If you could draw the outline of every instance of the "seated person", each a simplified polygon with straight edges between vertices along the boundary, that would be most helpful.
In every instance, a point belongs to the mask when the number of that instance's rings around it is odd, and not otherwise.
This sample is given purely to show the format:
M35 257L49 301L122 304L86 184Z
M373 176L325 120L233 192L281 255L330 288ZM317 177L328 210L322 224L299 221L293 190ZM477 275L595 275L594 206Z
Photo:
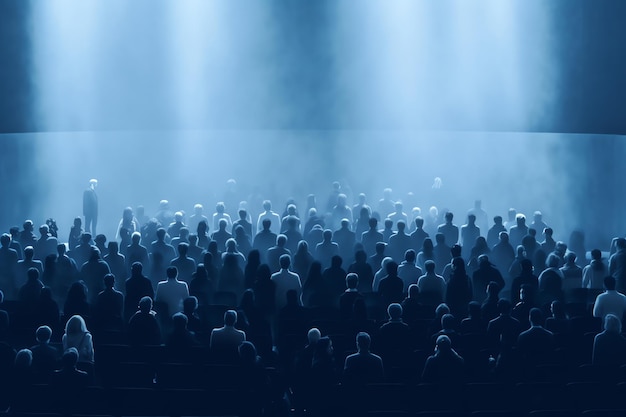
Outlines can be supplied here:
M449 337L445 335L440 335L436 340L435 353L427 358L422 375L422 382L427 383L458 383L463 382L465 373L464 368L464 359L452 349L452 343Z
M129 322L129 341L132 346L157 345L161 345L161 330L156 316L156 312L152 310L153 303L151 298L147 296L143 296L139 302L138 311L133 314Z
M40 326L36 332L36 338L37 344L30 348L33 358L32 365L36 381L41 383L48 382L50 376L57 368L59 357L59 353L57 349L49 344L52 334L51 328L47 326Z
M241 343L246 340L246 333L235 328L235 325L237 321L237 312L234 310L227 310L224 314L224 327L213 329L211 333L209 348L215 353L222 356L231 357L229 358L236 357L238 348Z
M350 355L345 360L343 375L343 383L346 385L361 385L373 383L380 383L384 381L384 371L382 359L378 356L370 352L371 339L368 333L363 332L359 332L356 337L356 341L358 352Z
M409 326L402 321L403 310L401 305L397 303L393 303L388 306L387 311L389 318L387 322L380 327L376 340L376 349L387 362L387 355L399 353L405 353L411 350L411 336Z
M527 365L533 365L551 363L553 356L555 345L555 341L553 333L543 328L542 326L544 319L543 315L540 309L536 308L532 308L529 314L530 328L519 335L517 343L517 348L523 359L524 358Z
M62 366L60 370L54 372L51 377L51 383L58 387L67 388L84 388L89 384L90 378L86 372L77 369L77 365L79 354L77 349L73 347L69 347L64 353L61 360Z
M182 313L177 313L172 316L173 330L168 336L166 342L166 347L171 351L178 353L182 353L186 350L197 344L196 338L194 333L187 329L188 321L187 317Z
M621 322L617 316L609 313L604 317L604 331L595 336L594 341L592 355L592 365L614 369L626 363L626 340L621 334Z
M340 296L339 300L340 314L341 319L347 320L351 318L354 302L358 298L363 298L363 295L358 291L359 281L359 276L355 273L348 273L345 279L346 286L347 288L344 293Z

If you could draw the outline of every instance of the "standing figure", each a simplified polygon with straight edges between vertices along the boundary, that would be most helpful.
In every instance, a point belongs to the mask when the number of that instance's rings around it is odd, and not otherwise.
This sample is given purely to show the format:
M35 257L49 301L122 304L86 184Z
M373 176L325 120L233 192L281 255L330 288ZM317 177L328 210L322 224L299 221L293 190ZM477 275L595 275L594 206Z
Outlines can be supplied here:
M93 237L96 235L96 231L98 214L98 198L95 190L97 186L98 182L96 179L91 179L89 182L89 188L84 191L83 196L83 214L85 218L85 231L91 233Z

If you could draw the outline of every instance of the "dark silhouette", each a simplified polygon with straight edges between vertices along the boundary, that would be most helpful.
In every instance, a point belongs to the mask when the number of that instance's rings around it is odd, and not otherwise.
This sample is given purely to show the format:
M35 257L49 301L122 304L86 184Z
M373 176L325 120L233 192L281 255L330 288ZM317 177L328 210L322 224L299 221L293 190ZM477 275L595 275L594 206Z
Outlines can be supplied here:
M99 182L95 179L91 179L89 182L89 187L84 191L83 196L83 214L85 218L85 230L93 235L96 235L96 230L98 218L98 197L95 191Z

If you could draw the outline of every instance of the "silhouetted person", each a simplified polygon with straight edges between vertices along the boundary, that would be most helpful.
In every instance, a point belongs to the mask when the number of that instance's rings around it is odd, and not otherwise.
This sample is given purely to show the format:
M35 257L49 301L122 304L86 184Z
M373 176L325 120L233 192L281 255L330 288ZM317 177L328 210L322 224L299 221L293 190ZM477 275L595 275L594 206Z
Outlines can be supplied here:
M398 276L398 265L394 261L390 261L386 265L385 269L387 274L380 282L378 288L378 292L381 297L383 304L401 303L403 299L403 293L404 283Z
M148 251L146 247L141 244L141 234L138 232L134 232L131 236L131 244L127 248L125 256L126 258L127 267L130 272L131 265L135 262L141 262L148 269L150 265L150 261Z
M17 276L18 254L14 249L10 248L11 236L5 233L0 238L0 285L4 290L9 298L13 298L17 291Z
M264 211L259 215L257 223L257 230L263 230L264 228L263 224L265 220L270 220L270 224L269 228L272 233L277 234L281 231L281 219L278 213L272 211L272 206L271 201L267 200L262 202Z
M327 283L322 276L322 266L318 261L314 261L311 265L302 289L302 302L305 307L319 307L326 308L332 306L333 302L332 295Z
M178 230L178 234L170 240L170 244L175 248L177 256L178 254L179 256L178 246L180 243L184 243L189 244L189 238L190 234L189 230L186 226L183 226Z
M80 278L86 283L90 297L91 302L95 301L96 297L103 288L103 277L111 272L108 265L100 258L100 254L97 248L93 247L92 249L91 256L88 262L84 263L80 270Z
M548 227L548 228L543 229L544 240L541 244L541 250L546 254L548 254L555 250L556 245L556 241L553 238L553 229Z
M562 287L563 275L559 268L559 258L554 254L550 254L546 262L546 269L539 275L538 279L541 298L539 302L545 301L550 302L553 300L561 300L563 295L562 292Z
M97 179L91 179L89 182L89 187L84 191L83 196L83 214L85 218L85 231L91 233L92 235L96 235L96 230L98 218L98 197L96 191L98 183Z
M354 247L356 242L356 238L355 233L350 230L350 222L347 218L341 220L341 224L340 228L333 233L332 240L337 243L338 247L338 255L344 259L350 262L353 260L354 254Z
M31 349L33 360L32 365L35 376L35 380L40 383L45 383L49 382L50 376L57 368L59 360L59 352L57 348L49 344L52 334L52 329L48 326L40 326L36 331L36 338L37 344L29 348Z
M482 302L481 307L481 316L483 321L487 323L498 316L499 314L498 308L499 294L502 289L498 283L494 282L489 282L486 289L486 296Z
M131 317L129 321L128 332L130 345L134 346L157 345L161 345L161 332L159 323L156 317L156 312L152 310L152 299L147 296L141 298L136 309L137 310Z
M218 202L216 205L215 212L212 216L213 225L213 229L216 230L221 227L219 225L222 220L226 221L226 225L224 229L232 230L232 221L230 215L226 211L226 207L224 202Z
M464 360L457 352L452 349L452 343L449 337L445 335L440 335L436 340L435 353L427 358L422 375L422 381L426 383L443 383L447 384L463 382L464 378Z
M82 280L73 283L70 287L64 304L63 311L65 318L75 315L79 315L83 317L88 317L90 314L90 305L87 300L87 287Z
M518 245L522 244L522 240L528 233L528 227L526 224L526 219L524 215L520 213L516 215L516 225L511 227L509 232L510 240L511 245L515 247Z
M450 308L452 314L458 318L462 318L465 316L467 309L467 304L472 300L473 292L471 282L466 272L464 262L462 258L454 258L452 262L452 274L448 283L447 286L445 301Z
M626 339L621 334L622 327L620 318L612 314L607 314L604 319L604 331L596 335L594 339L592 354L592 365L606 368L607 370L616 368L626 363Z
M357 250L355 253L355 262L351 264L348 268L347 273L356 273L359 278L358 291L363 292L370 292L372 287L372 283L374 274L372 268L367 262L367 256L364 250Z
M127 268L125 258L119 251L119 247L117 241L111 241L108 245L108 253L104 256L103 260L107 263L111 272L116 278L116 286L119 288L123 288L123 285L127 276Z
M383 198L379 200L378 205L378 212L384 219L395 210L395 203L392 199L392 188L385 188L383 191Z
M434 245L430 238L425 238L418 254L416 263L419 267L423 269L427 261L435 261Z
M43 260L49 255L56 254L56 248L58 244L57 238L56 238L50 234L49 226L45 224L39 227L40 237L37 241L35 248L35 259Z
M235 328L235 324L237 321L237 312L234 310L227 310L224 315L224 327L213 329L211 333L209 347L215 354L221 357L231 357L237 353L237 349L242 342L246 341L246 333Z
M534 299L537 295L539 290L539 285L538 278L533 273L533 265L531 261L527 259L525 259L520 262L521 270L520 275L513 279L511 287L511 301L514 306L520 301L519 294L523 285L527 285L527 295L530 299Z
M368 221L369 229L361 234L361 242L366 253L370 256L374 255L375 251L376 244L379 242L383 242L383 235L377 230L378 220L372 216Z
M180 311L172 316L173 329L166 338L165 344L168 349L169 353L181 358L184 357L190 348L198 344L194 333L188 329L188 317Z
M154 256L157 251L160 255L164 265L168 265L176 256L176 252L173 246L166 242L165 239L167 232L161 226L157 231L156 235L157 237L155 241L150 244L150 253L152 256L152 260L154 263Z
M406 225L404 221L400 221L397 225L397 232L389 238L388 254L398 262L401 262L404 258L406 251L412 248L412 240L410 235L406 234Z
M332 257L339 254L339 247L337 243L332 241L332 230L326 229L323 234L323 241L316 246L315 257L322 265L324 269L330 266Z
M532 297L533 294L531 285L525 284L521 286L519 294L519 301L514 307L511 314L514 318L518 320L523 328L527 328L529 325L528 317L530 310L536 307L536 303Z
M404 258L402 262L398 267L398 275L402 280L404 285L403 289L403 293L407 293L408 289L411 284L416 284L419 278L422 274L422 269L416 265L416 255L414 249L409 249L405 251Z
M293 271L300 277L306 279L311 265L313 263L314 259L312 255L309 251L307 241L301 240L298 244L297 250L295 252L293 256Z
M490 258L502 275L503 277L508 274L515 257L515 253L513 247L510 243L508 234L505 232L500 232L497 244L493 246Z
M626 239L622 238L618 238L615 245L617 250L609 259L609 273L616 281L616 287L619 292L626 293Z
M594 304L593 315L595 317L605 318L607 314L612 314L622 320L626 311L626 296L616 290L616 282L615 278L611 276L604 277L605 292L597 296Z
M277 272L280 268L280 264L279 259L284 255L291 255L291 252L286 248L287 244L287 237L281 234L276 237L275 245L267 250L267 263L272 271L273 272Z
M608 268L602 261L602 252L598 249L593 249L591 252L591 257L592 259L589 264L583 268L582 279L582 287L592 289L601 289L603 284L604 277L608 275Z
M577 288L581 288L582 284L582 269L576 263L577 257L576 253L572 252L568 252L565 256L565 264L559 269L563 277L562 285L562 289L565 290L573 289Z
M16 279L16 283L18 287L25 283L27 279L27 274L29 269L33 268L37 269L40 275L44 274L43 273L43 262L34 259L34 249L31 245L24 248L24 259L17 262L16 272L17 276Z
M84 231L82 227L82 220L80 217L76 217L70 230L68 241L68 246L70 251L74 250L76 246L80 243L81 237Z
M403 205L400 201L396 201L394 205L394 211L390 213L388 213L387 217L397 226L397 225L400 221L404 222L405 226L408 222L408 216L403 211Z
M242 269L239 265L237 257L232 254L228 254L224 259L224 264L219 273L219 279L217 287L217 291L233 292L236 296L238 302L244 290L245 280L244 274Z
M544 319L541 309L536 308L532 308L529 313L530 328L519 335L517 343L517 348L527 365L534 365L547 363L551 363L555 345L554 335L549 331L542 327Z
M371 213L368 209L368 207L362 207L355 212L359 212L359 217L355 220L354 225L354 230L357 241L361 242L363 233L366 233L370 228L369 222L371 218Z
M384 220L384 227L382 231L381 232L383 236L383 241L388 244L389 242L390 237L395 233L393 229L393 222L392 220L388 218Z
M208 219L203 213L203 206L200 204L194 204L194 213L189 218L188 222L188 226L189 230L193 231L197 231L198 226L200 222L204 221L208 224Z
M537 251L540 250L540 245L538 241L537 243L536 236L536 230L532 228L528 228L528 234L522 238L522 244L525 248L527 255L530 259L533 259Z
M453 224L453 213L449 211L445 213L445 223L438 226L437 232L443 234L445 238L445 242L449 242L451 244L456 244L459 240L459 228Z
M433 304L439 304L446 299L446 292L447 288L446 283L442 276L436 274L436 264L432 261L426 261L425 265L424 274L418 278L417 285L421 294L428 294Z
M90 382L90 378L87 372L77 369L77 365L79 357L78 349L71 347L66 349L61 359L62 368L54 372L51 376L51 383L55 386L59 387L64 390L74 390L87 387Z
M436 271L439 275L442 273L445 266L450 262L452 258L451 253L451 247L446 244L445 236L441 233L437 233L435 236L436 244L433 249L433 259L435 263L436 267Z
M120 240L120 232L123 228L131 234L131 235L135 232L140 231L135 220L133 211L131 207L126 207L123 211L122 217L116 230L116 234L115 238Z
M334 307L338 305L339 297L343 294L345 287L346 272L342 267L343 260L340 256L336 255L331 258L331 264L329 268L324 269L322 276L327 288L330 292L331 299L331 303Z
M159 209L154 217L158 221L161 226L165 227L169 226L172 222L174 217L173 213L170 208L169 201L164 199L159 202Z
M276 303L275 301L276 289L276 284L271 279L271 271L267 264L261 264L257 270L256 277L253 288L255 296L255 302L261 312L268 316L274 312Z
M150 280L143 275L143 265L139 262L135 262L131 267L131 275L125 282L125 303L124 310L127 321L136 310L141 298L148 297L152 300L154 297L154 289Z
M243 230L250 240L253 236L253 228L251 223L248 219L249 215L246 209L239 209L238 211L239 219L233 222L233 235L237 226L241 226Z
M347 356L344 365L342 381L345 386L362 386L367 384L384 382L384 370L382 358L370 352L371 339L368 333L363 332L359 332L356 337L357 353Z
M218 250L223 251L225 250L226 241L234 237L226 230L229 224L226 219L222 218L219 221L217 230L211 235L211 240L217 242Z
M286 296L288 291L292 290L296 291L298 302L301 306L302 286L299 276L289 270L291 263L291 257L285 253L279 258L280 270L272 275L271 279L275 284L276 288L275 293L276 311L278 311L286 305Z
M507 232L506 228L503 224L503 220L501 216L495 216L493 220L495 224L488 230L487 237L487 242L489 247L493 249L495 245L499 242L499 236L501 232Z
M195 261L191 258L186 255L190 246L186 243L179 243L178 248L179 256L171 261L170 265L176 267L178 271L178 275L179 279L187 283L191 281L192 274L196 271L196 265Z
M253 248L258 250L260 253L262 262L267 263L267 253L269 249L273 247L276 243L277 239L277 235L271 231L271 220L267 218L260 222L261 227L258 229L259 231L256 235L253 242Z
M505 299L500 299L497 304L497 307L499 315L488 323L487 330L487 334L492 344L494 345L502 343L507 346L513 346L517 341L518 337L522 330L522 326L520 322L511 316L512 308L511 303Z
M0 290L0 342L6 342L9 336L9 330L10 320L8 312L4 308L3 304L5 299L4 291Z
M310 208L308 212L308 218L304 226L302 234L306 238L311 230L312 230L314 226L318 225L320 228L324 229L325 225L325 222L322 216L319 216L317 210L314 208Z
M111 274L106 274L103 280L104 286L104 290L97 295L94 305L93 314L94 323L97 329L104 330L121 330L123 325L123 318L122 318L124 303L124 298L122 293L114 288L115 284L115 276Z
M283 234L287 237L287 243L286 248L292 253L296 253L298 243L304 238L298 229L298 224L295 218L289 216L284 219L283 224L285 231Z
M505 287L505 282L501 274L490 261L488 255L480 255L478 259L478 269L472 274L473 300L478 302L483 300L487 287L490 282L496 282L501 289Z
M340 318L344 320L350 319L352 315L354 303L356 299L363 298L363 295L358 291L359 279L358 275L354 273L348 273L345 279L346 289L343 294L339 297L339 304Z
M164 302L168 307L168 312L170 316L177 312L181 312L183 300L189 296L188 287L186 282L177 280L178 272L176 267L168 267L166 271L167 276L167 280L158 283L155 297L155 301Z
M474 245L471 250L469 258L468 267L471 274L478 268L478 260L479 256L484 255L490 255L491 251L488 246L484 237L478 236Z
M78 367L82 369L90 369L94 362L94 352L92 336L86 326L84 319L78 315L74 315L67 321L65 328L65 332L62 338L63 349L66 350L72 347L77 349L78 354Z

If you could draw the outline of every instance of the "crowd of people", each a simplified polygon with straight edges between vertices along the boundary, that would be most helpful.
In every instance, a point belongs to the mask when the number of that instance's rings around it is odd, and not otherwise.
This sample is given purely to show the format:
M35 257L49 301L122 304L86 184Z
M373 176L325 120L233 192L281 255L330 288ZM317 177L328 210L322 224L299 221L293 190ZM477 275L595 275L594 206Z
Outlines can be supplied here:
M213 215L205 217L203 205L196 204L190 217L183 211L172 211L164 199L153 217L146 216L143 208L125 208L114 238L94 233L98 221L94 179L88 191L89 219L75 218L66 242L51 223L40 225L38 237L30 220L0 236L0 365L12 386L22 390L33 384L79 387L111 384L106 367L130 361L127 357L105 357L106 346L125 345L136 349L161 346L167 354L161 362L185 362L196 350L206 351L205 363L231 365L241 372L239 381L255 404L252 413L280 409L323 415L332 404L334 388L357 389L383 382L454 384L475 381L521 382L545 377L546 369L568 369L589 363L605 377L626 363L626 342L620 326L626 309L626 238L615 238L603 251L599 248L586 252L583 233L573 233L568 243L554 239L554 232L536 210L529 225L525 215L509 209L507 220L495 215L491 223L478 200L457 226L454 213L432 207L424 214L416 207L407 214L401 202L392 200L389 188L373 209L363 193L352 207L336 185L326 207L319 207L311 195L304 209L290 199L280 215L268 199L254 218L243 201L234 214L225 202L217 202ZM158 369L150 383L159 384Z

